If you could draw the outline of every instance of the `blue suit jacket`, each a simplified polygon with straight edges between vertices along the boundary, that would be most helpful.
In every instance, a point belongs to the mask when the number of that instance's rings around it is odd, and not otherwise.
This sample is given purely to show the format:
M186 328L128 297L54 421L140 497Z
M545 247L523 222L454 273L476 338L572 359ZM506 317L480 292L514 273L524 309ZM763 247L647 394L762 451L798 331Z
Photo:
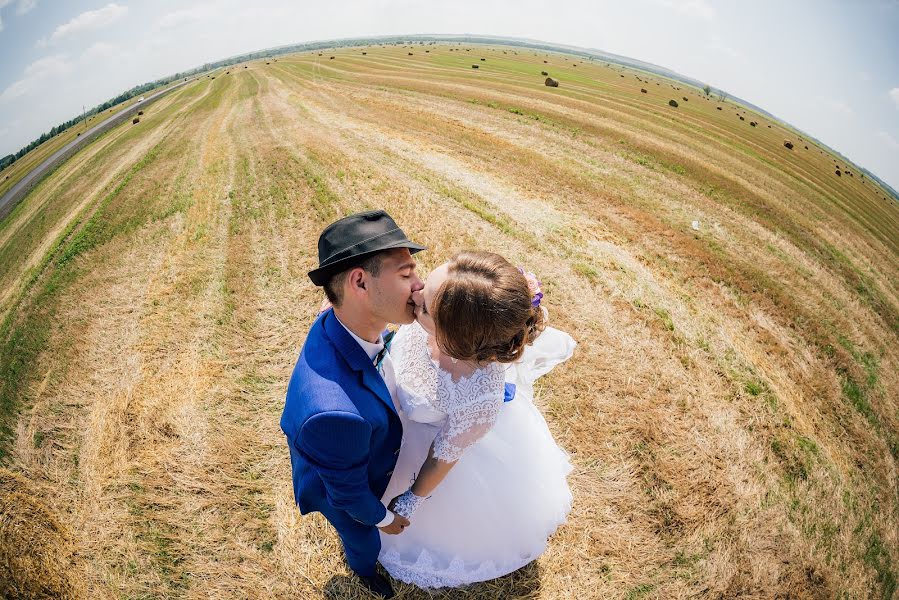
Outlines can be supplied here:
M347 513L358 522L374 526L386 516L386 509L380 500L387 486L399 452L402 436L402 426L385 383L367 355L329 309L317 318L308 335L288 386L285 405L280 424L290 450L295 500L303 514L330 506Z

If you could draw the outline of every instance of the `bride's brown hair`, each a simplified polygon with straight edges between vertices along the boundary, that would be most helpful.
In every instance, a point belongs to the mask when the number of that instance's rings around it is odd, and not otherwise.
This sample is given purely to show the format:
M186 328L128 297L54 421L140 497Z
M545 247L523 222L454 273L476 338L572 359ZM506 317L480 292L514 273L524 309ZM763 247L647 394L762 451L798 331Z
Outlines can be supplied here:
M452 257L448 264L447 278L437 291L433 299L432 316L437 326L436 341L442 352L456 359L473 361L510 363L520 358L526 345L531 344L545 326L542 309L531 305L531 293L525 276L503 257L495 253L476 251L463 251Z

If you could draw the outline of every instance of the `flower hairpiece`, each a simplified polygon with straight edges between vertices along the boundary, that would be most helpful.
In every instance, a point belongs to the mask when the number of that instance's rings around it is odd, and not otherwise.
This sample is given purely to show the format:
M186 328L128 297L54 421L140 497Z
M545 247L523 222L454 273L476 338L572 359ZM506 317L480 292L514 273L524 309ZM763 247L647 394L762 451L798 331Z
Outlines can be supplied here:
M523 274L528 284L529 290L531 294L531 306L535 308L539 307L543 296L541 284L534 273L524 271L523 267L518 267L518 271Z

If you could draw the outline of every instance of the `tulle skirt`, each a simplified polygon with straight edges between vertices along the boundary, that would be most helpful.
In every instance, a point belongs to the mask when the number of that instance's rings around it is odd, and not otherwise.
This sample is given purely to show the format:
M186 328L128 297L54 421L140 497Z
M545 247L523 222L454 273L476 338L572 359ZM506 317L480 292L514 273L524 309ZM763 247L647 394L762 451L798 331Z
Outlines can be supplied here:
M533 384L536 379L571 356L576 343L569 335L548 327L526 351L521 360L509 367L505 380L517 386L515 399L504 404L493 428L466 452L429 498L414 514L409 527L400 535L381 534L382 547L379 560L394 578L426 588L455 587L499 577L519 569L544 553L548 537L566 520L573 498L566 479L572 468L567 453L556 444L541 413L533 403ZM427 456L429 448L439 428L403 419L403 443L391 481L383 498L384 503L407 490Z

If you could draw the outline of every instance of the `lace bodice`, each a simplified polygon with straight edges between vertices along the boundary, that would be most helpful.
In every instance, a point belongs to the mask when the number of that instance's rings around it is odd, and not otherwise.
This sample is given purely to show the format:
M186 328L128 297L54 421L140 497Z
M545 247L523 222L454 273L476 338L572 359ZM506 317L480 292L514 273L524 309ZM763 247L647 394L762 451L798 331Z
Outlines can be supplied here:
M492 363L456 380L446 371L441 369L431 357L428 345L428 333L416 322L400 328L392 344L391 355L396 374L398 400L404 413L411 420L441 426L434 442L434 457L449 462L457 461L467 448L484 436L492 427L503 405L504 375L503 365Z

